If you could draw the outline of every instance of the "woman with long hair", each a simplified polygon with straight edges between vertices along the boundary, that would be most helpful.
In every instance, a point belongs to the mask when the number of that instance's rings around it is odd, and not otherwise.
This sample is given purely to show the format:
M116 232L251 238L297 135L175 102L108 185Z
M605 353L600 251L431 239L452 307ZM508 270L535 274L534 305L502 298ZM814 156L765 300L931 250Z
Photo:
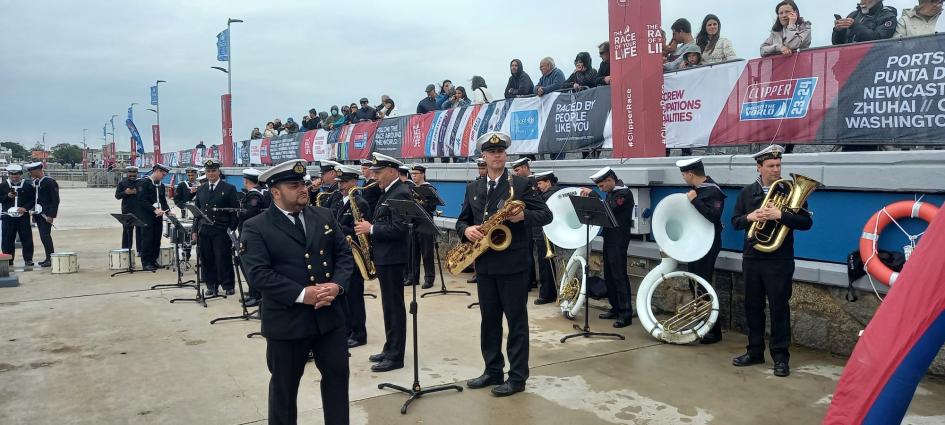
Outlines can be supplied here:
M782 0L775 8L777 16L769 36L762 44L760 48L761 56L781 55L787 57L793 55L797 50L809 48L811 41L811 23L800 16L799 8L793 0Z
M488 89L487 85L483 77L479 76L473 76L471 80L472 91L474 92L473 100L473 104L483 104L492 102L493 98L492 94Z
M450 98L446 100L440 105L440 109L447 109L468 106L471 104L471 100L468 97L465 88L462 86L457 86L454 91L454 95Z
M733 60L737 58L737 56L730 40L720 36L721 28L721 24L719 18L713 14L707 14L704 19L699 33L696 38L696 43L701 50L701 64L708 65Z

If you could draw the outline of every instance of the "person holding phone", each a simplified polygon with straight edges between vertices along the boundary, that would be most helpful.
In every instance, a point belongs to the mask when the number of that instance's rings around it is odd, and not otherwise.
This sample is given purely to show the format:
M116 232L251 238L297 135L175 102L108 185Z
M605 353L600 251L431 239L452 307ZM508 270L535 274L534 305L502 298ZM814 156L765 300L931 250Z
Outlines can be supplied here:
M897 9L890 6L884 6L882 0L859 0L858 8L846 17L841 19L839 15L835 15L835 24L832 36L832 45L840 45L858 42L888 39L892 38L896 31L897 25Z
M798 7L793 0L784 0L776 5L776 19L769 36L762 44L760 48L761 56L781 55L787 57L792 55L799 50L809 48L811 41L811 23L800 16Z

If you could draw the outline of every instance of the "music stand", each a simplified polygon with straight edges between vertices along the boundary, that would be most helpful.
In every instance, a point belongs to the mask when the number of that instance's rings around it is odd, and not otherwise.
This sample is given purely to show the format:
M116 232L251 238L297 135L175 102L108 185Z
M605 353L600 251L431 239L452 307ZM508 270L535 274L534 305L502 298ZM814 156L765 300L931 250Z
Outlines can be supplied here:
M242 320L246 321L256 319L261 319L256 315L258 310L249 311L245 305L245 296L240 275L242 268L240 257L241 246L238 239L235 235L235 231L227 231L231 241L231 252L233 259L233 265L236 282L240 295L240 304L242 308L242 314L238 316L221 317L211 320L209 324L214 324L221 321L232 320Z
M454 294L471 296L470 292L459 290L448 290L445 284L445 280L443 272L441 256L439 246L439 238L434 236L434 246L441 284L441 289L425 293L420 296L422 298L429 296ZM411 189L415 197L420 199L425 203L432 202L438 206L446 204L433 188L426 186L413 186ZM438 230L436 235L440 235Z
M586 225L586 233L585 258L590 260L590 242L591 238L590 231L590 226L599 226L602 228L612 228L617 227L616 219L608 206L600 198L594 197L572 196L569 197L581 224ZM574 323L573 328L579 332L565 336L560 339L562 344L571 338L580 337L590 338L595 336L612 337L622 340L626 340L623 335L613 333L591 332L589 325L589 304L585 304L584 309L584 326L581 327ZM586 286L584 289L586 298Z
M180 264L181 264L179 245L179 241L188 236L184 230L180 222L175 216L167 215L168 219L174 227L174 233L171 235L174 246L174 257L177 279L177 284L158 284L154 285L149 289L154 290L161 288L181 288L195 286L197 282L194 280L190 280L184 281Z
M207 299L224 298L227 296L218 294L211 296L206 296L200 287L201 275L201 257L199 251L199 238L196 244L198 247L196 266L196 282L193 286L196 290L197 294L195 298L176 298L169 301L171 303L175 303L176 301L195 302L202 305L207 309ZM188 203L185 207L190 211L194 218L194 225L198 227L198 234L203 223L199 223L200 220L205 221L209 226L215 223L208 217L197 207L193 203Z
M415 400L427 394L450 390L464 391L461 386L451 384L422 388L419 382L419 369L418 365L419 353L418 341L417 294L417 285L412 285L412 298L409 311L412 316L413 340L413 372L414 380L410 389L390 383L383 383L378 385L378 389L389 388L409 395L407 401L402 405L401 413L405 415L409 405ZM413 248L415 231L438 236L439 232L428 214L416 202L404 200L389 200L388 205L394 215L406 221L408 228L408 247L410 255L410 265L417 259Z
M141 228L149 226L133 214L122 214L112 213L111 216L121 223L123 227L131 227L133 233L135 227ZM134 255L132 255L132 248L128 247L129 259L129 263L128 268L111 274L111 277L115 277L116 275L128 273L131 274L140 271L145 271L142 269L134 269Z

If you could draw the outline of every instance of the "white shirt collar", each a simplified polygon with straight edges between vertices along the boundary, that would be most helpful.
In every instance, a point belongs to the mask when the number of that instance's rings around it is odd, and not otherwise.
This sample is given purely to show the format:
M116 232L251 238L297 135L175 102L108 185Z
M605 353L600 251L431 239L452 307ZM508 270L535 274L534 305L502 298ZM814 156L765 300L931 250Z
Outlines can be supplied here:
M399 180L400 179L395 179L384 189L385 193L389 191L393 185L395 185Z
M295 220L291 212L285 210L277 206L275 207L281 211L288 219L294 226ZM304 229L305 226L304 217L304 210L299 212L300 213L299 217L301 220Z

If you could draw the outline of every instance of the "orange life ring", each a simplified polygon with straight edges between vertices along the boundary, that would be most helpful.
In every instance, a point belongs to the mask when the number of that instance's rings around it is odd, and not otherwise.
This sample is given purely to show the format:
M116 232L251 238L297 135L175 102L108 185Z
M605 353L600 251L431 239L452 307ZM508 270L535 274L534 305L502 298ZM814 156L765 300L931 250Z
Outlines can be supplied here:
M936 206L928 203L915 201L900 201L889 205L874 214L865 225L860 239L859 248L861 258L864 263L864 270L885 285L890 286L895 283L899 273L893 271L880 261L874 246L885 227L895 219L912 218L918 218L930 224L939 210Z

